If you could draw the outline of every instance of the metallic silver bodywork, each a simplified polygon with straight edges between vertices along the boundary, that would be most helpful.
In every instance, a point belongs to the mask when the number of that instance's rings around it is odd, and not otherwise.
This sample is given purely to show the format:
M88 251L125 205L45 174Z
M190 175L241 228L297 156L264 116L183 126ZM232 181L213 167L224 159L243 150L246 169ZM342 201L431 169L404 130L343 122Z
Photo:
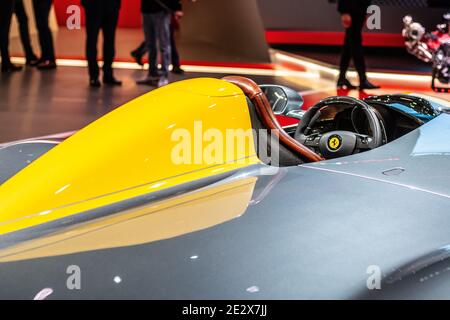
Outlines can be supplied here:
M339 159L276 170L276 174L268 175L264 173L268 168L262 165L237 172L233 179L254 176L258 178L252 199L244 213L234 219L207 229L164 240L138 245L11 262L0 263L0 299L31 299L44 288L52 288L53 292L48 298L76 299L95 298L170 299L285 299L446 298L450 297L449 272L450 216L450 115L442 114L435 119L397 140L372 151ZM377 265L384 275L381 290L369 290L366 285L368 267ZM81 290L69 290L66 286L68 275L66 271L69 265L78 265L82 272Z

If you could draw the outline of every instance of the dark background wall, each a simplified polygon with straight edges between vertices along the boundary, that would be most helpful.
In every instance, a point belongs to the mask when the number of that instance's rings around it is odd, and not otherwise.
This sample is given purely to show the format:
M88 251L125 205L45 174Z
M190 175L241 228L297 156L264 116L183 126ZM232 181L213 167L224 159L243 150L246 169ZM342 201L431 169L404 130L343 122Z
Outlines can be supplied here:
M257 62L265 63L270 61L268 50L268 46L265 37L265 29L260 16L258 8L257 0L199 0L195 2L187 1L183 1L183 8L185 15L181 22L182 42L183 40L184 47L196 49L194 50L186 50L184 57L185 59L214 61Z
M200 20L208 19L208 16L213 16L221 21L233 20L234 16L244 16L251 20L258 10L254 5L255 1L259 6L264 28L271 30L327 31L337 31L341 30L339 19L336 9L336 3L332 3L328 0L243 0L238 1L230 0L223 1L207 0L198 0L194 3L206 16ZM412 14L416 19L421 21L429 28L433 27L441 18L443 13L450 10L450 0L373 0L374 4L379 4L382 9L382 30L377 32L393 33L398 32L401 27L401 19L406 14ZM120 21L120 27L139 28L141 24L140 0L123 0ZM64 25L67 15L66 10L69 5L79 4L81 0L55 0L54 4L59 24ZM191 0L183 0L184 4L191 10ZM439 4L441 8L429 8L430 4ZM206 12L204 8L209 8Z
M331 3L327 0L258 0L262 19L266 29L273 30L323 31L342 31L338 13L336 9L336 3ZM371 31L378 33L397 33L401 31L402 27L402 17L407 14L412 14L414 18L424 24L427 28L431 28L441 21L442 16L446 11L450 11L450 0L440 1L443 6L446 2L448 7L434 8L427 7L427 1L421 0L401 1L379 1L374 4L379 4L381 8L382 29Z

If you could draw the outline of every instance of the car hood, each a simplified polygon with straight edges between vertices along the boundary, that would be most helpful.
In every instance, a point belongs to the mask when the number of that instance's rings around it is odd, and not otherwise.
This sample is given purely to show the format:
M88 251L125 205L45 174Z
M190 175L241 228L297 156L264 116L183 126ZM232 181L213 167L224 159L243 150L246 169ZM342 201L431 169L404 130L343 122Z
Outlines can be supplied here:
M448 165L450 158L450 114L442 114L431 121L408 134L386 145L371 151L348 157L306 165L306 167L313 169L356 176L362 178L401 186L443 196L450 197L450 171Z

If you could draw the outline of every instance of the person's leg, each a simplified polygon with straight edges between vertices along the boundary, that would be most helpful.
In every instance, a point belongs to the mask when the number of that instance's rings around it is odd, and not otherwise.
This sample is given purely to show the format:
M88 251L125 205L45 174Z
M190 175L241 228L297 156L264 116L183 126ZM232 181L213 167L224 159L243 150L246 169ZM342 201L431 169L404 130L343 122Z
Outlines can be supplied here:
M159 78L157 62L157 46L156 29L157 19L156 14L143 14L143 29L145 37L145 41L147 49L149 56L149 71L148 75L145 79L137 81L138 84L142 84L154 86L158 85Z
M52 4L52 0L33 0L33 7L35 15L36 21L36 26L38 30L39 36L39 40L41 48L42 55L41 59L45 61L55 62L55 57L52 33L49 26L49 15L51 10Z
M147 45L145 41L145 39L136 49L131 52L131 55L135 60L138 65L143 66L143 64L144 64L142 60L143 56L147 53Z
M19 24L19 28L21 41L26 57L27 63L32 63L37 60L37 58L32 48L31 43L29 31L28 17L22 0L15 0L15 5L14 12L17 18Z
M99 31L100 31L101 17L98 11L93 8L85 8L86 18L86 57L88 62L88 66L89 74L91 82L95 82L95 85L98 85L99 69L97 61L97 46Z
M171 15L167 13L159 13L158 16L158 24L157 31L159 44L160 48L161 58L161 67L162 77L167 79L169 71L169 66L171 62L171 52L170 37L170 33Z
M362 29L365 21L354 21L353 25L349 28L350 38L351 38L350 45L350 50L354 65L359 77L360 82L363 82L367 80L366 71L366 67L363 50L362 37Z
M175 30L174 23L171 22L170 29L170 37L171 51L172 65L174 69L180 69L181 66L179 54L176 43L175 36Z
M366 89L376 89L380 87L373 84L368 81L366 73L366 66L364 56L363 47L362 30L365 22L362 18L361 20L354 19L355 21L350 29L351 35L351 53L353 61L359 77L360 83L359 87L361 90Z
M156 32L157 14L143 14L143 23L145 39L147 45L147 49L149 54L149 77L159 78L158 72L157 61L157 43Z
M13 13L14 7L14 0L1 0L0 3L0 49L2 61L2 71L7 71L7 68L11 65L9 53L9 35L11 22L11 18Z
M337 83L337 87L340 88L345 88L350 90L352 89L356 89L356 87L350 83L350 81L346 78L346 74L349 67L351 56L351 37L350 30L346 28L344 44L343 46L340 64L340 72Z
M114 60L115 54L115 38L118 20L119 14L119 9L113 8L115 9L106 9L105 14L102 25L103 35L103 57L104 61L103 70L103 78L105 83L114 84L120 84L120 82L115 80L113 76L113 72L112 65Z
M350 33L349 29L346 29L345 36L344 44L342 50L341 58L340 63L340 70L339 79L342 80L346 78L346 74L348 69L351 57L350 48L350 43L351 39L350 38Z

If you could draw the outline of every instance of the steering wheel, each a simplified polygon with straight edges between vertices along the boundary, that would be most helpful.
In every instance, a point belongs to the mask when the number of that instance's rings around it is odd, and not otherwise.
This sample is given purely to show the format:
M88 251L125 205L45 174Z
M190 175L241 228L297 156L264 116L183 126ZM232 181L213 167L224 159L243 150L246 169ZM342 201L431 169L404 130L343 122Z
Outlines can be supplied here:
M302 144L313 149L316 152L321 154L325 159L329 159L351 155L359 152L376 148L380 146L386 142L386 132L381 118L376 109L372 107L365 102L351 97L331 97L323 100L308 110L304 115L295 133L295 139ZM316 122L320 117L323 110L331 106L344 106L349 107L353 106L363 111L367 118L371 135L366 135L350 131L333 131L325 133L313 133L312 130Z

